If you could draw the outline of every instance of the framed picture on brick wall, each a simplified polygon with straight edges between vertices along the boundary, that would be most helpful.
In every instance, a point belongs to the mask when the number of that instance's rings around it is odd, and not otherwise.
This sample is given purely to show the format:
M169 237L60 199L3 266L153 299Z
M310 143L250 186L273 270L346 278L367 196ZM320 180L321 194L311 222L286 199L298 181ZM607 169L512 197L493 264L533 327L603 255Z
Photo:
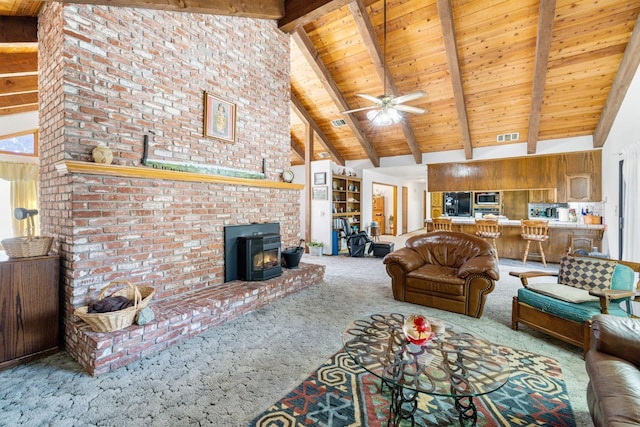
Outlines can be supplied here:
M236 118L236 105L209 93L205 91L204 126L204 136L206 137L219 139L230 142L235 142Z

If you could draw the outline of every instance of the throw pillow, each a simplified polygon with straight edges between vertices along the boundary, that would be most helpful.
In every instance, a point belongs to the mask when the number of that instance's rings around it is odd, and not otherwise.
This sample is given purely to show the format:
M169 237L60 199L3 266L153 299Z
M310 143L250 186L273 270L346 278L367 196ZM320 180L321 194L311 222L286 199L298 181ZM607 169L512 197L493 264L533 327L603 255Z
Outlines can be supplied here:
M612 278L616 263L611 261L592 258L583 258L568 256L564 256L561 261L558 279L557 283L587 290L605 290L610 289Z

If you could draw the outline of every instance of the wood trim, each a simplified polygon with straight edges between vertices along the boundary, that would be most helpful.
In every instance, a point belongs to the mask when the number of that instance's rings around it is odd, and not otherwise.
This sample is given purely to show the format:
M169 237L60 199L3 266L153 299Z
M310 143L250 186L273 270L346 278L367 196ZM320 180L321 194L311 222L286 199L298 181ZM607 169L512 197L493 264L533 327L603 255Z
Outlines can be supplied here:
M307 62L314 72L338 109L343 111L351 109L343 94L342 94L326 66L305 31L301 28L297 28L291 35L291 36L303 54ZM366 135L360 123L351 114L345 114L344 118L356 138L361 145L374 167L380 167L380 160L379 156Z
M448 62L452 86L458 115L458 119L461 130L462 143L465 154L465 158L468 160L473 158L473 154L467 110L461 71L460 67L453 15L450 0L437 0L437 6L438 14L440 18L446 54Z
M118 0L76 0L75 3L95 5L103 5L119 7L130 7L142 9L153 9L183 12L245 17L261 19L280 19L285 16L284 9L284 2L281 0L256 0L252 1L236 0Z
M188 172L172 171L141 166L137 167L116 165L110 165L88 162L65 160L56 164L55 168L61 175L68 174L83 174L150 179L154 179L193 182L237 185L244 186L270 188L293 190L301 190L306 187L301 184L297 184L274 181L201 174Z
M556 0L541 0L539 8L538 31L537 37L533 80L527 143L527 154L535 154L537 150L538 135L540 126L541 115L549 56L556 5Z
M21 16L0 16L0 43L14 43L37 42L37 28L38 22L37 17Z
M640 63L640 16L639 14L619 67L613 82L599 120L594 131L593 144L595 148L603 147L609 134L614 121L616 117L633 78Z
M350 3L353 0L285 0L285 15L278 23L279 29L285 33L289 33L298 28Z

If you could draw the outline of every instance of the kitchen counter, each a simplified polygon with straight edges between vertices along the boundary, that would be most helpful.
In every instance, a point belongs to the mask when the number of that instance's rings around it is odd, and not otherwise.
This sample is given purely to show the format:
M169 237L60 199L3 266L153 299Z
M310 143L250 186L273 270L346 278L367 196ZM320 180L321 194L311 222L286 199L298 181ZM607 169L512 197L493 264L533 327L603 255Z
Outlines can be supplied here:
M549 240L543 246L547 262L559 263L563 255L569 251L572 239L586 240L591 241L590 250L595 246L602 252L602 244L603 234L607 226L603 224L587 224L575 222L569 222L549 220ZM525 251L526 242L520 237L521 225L521 220L513 220L504 218L497 221L502 227L502 236L496 240L499 257L514 259L522 259ZM471 234L475 234L475 217L451 217L454 230ZM541 257L531 257L531 251L538 249L532 245L528 259L538 261ZM426 223L427 231L432 231L432 220L427 218Z
M568 222L553 220L549 220L549 228L566 228L581 229L604 230L606 225L600 224L587 224L575 222ZM475 218L471 217L450 217L452 220L452 224L470 224L475 225ZM521 220L504 219L498 219L498 223L503 226L513 226L520 227L521 224ZM426 219L425 224L432 224L432 219Z

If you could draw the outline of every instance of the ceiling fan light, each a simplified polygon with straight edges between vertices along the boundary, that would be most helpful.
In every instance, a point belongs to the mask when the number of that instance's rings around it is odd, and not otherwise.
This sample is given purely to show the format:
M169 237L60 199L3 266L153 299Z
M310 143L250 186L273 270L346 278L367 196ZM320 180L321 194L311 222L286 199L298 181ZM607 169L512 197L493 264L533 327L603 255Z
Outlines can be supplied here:
M398 123L402 120L402 115L396 110L392 108L383 108L381 109L371 110L367 112L367 117L371 122L375 126L387 126Z

